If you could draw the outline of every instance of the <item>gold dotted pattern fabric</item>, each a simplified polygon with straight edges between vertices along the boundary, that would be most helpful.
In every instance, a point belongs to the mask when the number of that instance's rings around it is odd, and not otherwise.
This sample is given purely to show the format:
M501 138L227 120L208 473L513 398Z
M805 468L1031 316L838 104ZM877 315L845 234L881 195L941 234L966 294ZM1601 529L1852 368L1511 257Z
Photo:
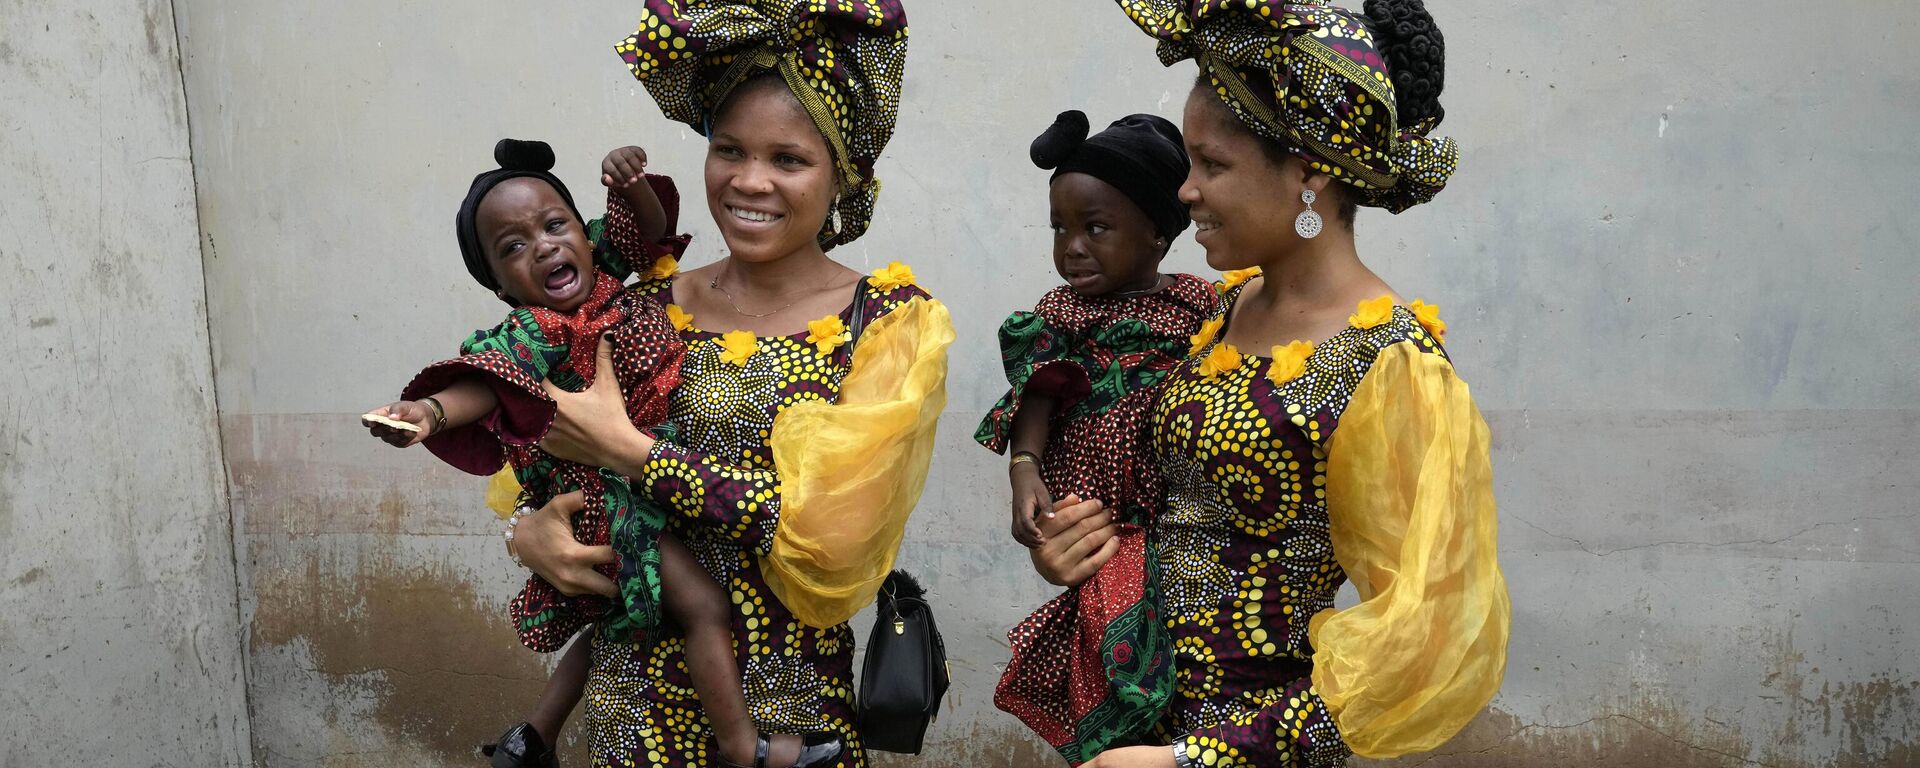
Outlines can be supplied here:
M851 362L847 344L823 354L804 332L789 336L761 336L743 365L722 359L721 334L690 326L679 333L688 353L681 369L683 384L671 393L669 420L674 429L674 443L660 442L636 487L667 510L667 526L717 582L727 586L734 611L732 630L749 714L763 731L793 733L832 731L843 736L850 747L839 764L845 768L866 765L854 727L853 633L847 623L824 629L803 625L769 590L757 556L768 552L779 515L780 482L768 443L773 422L784 409L801 402L836 399ZM683 639L670 629L636 643L595 642L587 688L585 717L593 766L708 766L717 764L710 730L686 669ZM868 286L858 297L865 317L876 319L926 292L910 284L887 289ZM672 303L672 277L643 282L635 290L664 303ZM850 320L852 303L839 316Z
M1158 56L1165 66L1193 58L1219 98L1250 130L1281 143L1314 169L1362 191L1360 202L1397 213L1430 199L1442 189L1459 163L1459 149L1454 139L1428 137L1438 119L1403 125L1397 114L1393 81L1362 17L1319 0L1116 0L1131 21L1159 41Z
M873 164L890 139L897 119L907 51L908 25L899 0L645 0L638 29L615 48L627 66L658 103L664 115L708 135L714 112L738 84L761 71L776 71L801 102L832 150L842 185L841 196L820 235L821 246L828 249L858 239L868 228L880 185L873 177Z
M1222 372L1200 364L1224 343L1225 329L1172 373L1154 416L1151 437L1166 483L1165 504L1150 533L1159 553L1166 621L1174 641L1176 696L1155 733L1174 744L1183 764L1203 766L1335 766L1350 754L1311 682L1310 617L1329 607L1345 578L1331 544L1326 490L1327 446L1348 401L1381 350L1393 344L1416 344L1424 353L1445 353L1406 307L1394 307L1386 321L1369 328L1349 327L1316 347L1300 376L1277 384L1268 375L1271 359L1245 354ZM1227 317L1243 286L1227 291L1220 316Z

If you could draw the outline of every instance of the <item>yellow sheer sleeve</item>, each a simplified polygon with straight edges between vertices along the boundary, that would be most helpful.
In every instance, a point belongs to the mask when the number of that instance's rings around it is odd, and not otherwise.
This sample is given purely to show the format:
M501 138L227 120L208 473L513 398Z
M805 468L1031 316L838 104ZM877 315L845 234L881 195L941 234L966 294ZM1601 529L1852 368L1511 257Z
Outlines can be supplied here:
M522 488L518 481L511 464L507 464L490 478L485 497L486 506L504 520L512 516L522 492Z
M771 590L803 623L828 628L846 621L871 601L892 566L908 517L922 493L933 447L937 419L945 405L946 350L956 336L947 309L937 301L918 297L875 320L857 340L851 370L842 383L837 403L807 402L787 407L776 419L769 442L782 487L780 519L762 569Z
M1463 383L1443 357L1400 342L1382 351L1343 413L1328 447L1328 502L1334 553L1360 594L1361 603L1348 609L1323 611L1310 621L1310 638L1315 649L1312 680L1347 744L1360 756L1381 758L1434 749L1453 736L1492 699L1503 678L1510 614L1507 590L1498 562L1488 429Z

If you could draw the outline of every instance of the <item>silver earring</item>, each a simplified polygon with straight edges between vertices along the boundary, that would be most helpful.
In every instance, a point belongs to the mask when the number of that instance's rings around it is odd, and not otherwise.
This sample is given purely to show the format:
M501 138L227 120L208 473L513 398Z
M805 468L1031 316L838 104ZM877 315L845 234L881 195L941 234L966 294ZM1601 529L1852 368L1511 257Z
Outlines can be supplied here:
M1301 201L1308 207L1296 217L1295 224L1296 233L1302 238L1311 239L1318 236L1323 230L1323 218L1311 207L1318 197L1312 189L1302 189Z

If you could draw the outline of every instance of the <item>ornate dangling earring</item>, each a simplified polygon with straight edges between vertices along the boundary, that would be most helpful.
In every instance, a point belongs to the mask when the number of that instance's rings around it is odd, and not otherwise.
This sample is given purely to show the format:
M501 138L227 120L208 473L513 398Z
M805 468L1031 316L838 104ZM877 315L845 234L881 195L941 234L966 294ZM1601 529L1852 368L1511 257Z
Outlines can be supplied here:
M1303 189L1301 195L1302 202L1308 207L1298 215L1295 221L1296 232L1301 238L1312 239L1321 233L1323 229L1323 218L1311 207L1318 197L1312 189Z

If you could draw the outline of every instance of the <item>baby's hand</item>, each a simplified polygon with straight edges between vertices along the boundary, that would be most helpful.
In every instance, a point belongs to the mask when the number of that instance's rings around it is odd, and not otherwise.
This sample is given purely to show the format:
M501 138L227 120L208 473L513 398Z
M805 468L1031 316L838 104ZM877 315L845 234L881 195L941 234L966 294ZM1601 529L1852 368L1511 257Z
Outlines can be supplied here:
M1012 498L1012 535L1021 544L1031 549L1041 546L1046 541L1038 527L1037 516L1044 514L1052 516L1053 498L1040 474L1036 464L1032 462L1022 462L1013 465L1011 470Z
M371 435L397 447L408 447L426 439L432 431L435 419L432 409L424 403L417 401L400 401L373 410L362 416L362 424L369 428Z
M603 161L602 172L602 184L610 188L623 189L632 184L642 180L647 162L647 155L644 149L636 146L627 146L618 148L609 153Z

